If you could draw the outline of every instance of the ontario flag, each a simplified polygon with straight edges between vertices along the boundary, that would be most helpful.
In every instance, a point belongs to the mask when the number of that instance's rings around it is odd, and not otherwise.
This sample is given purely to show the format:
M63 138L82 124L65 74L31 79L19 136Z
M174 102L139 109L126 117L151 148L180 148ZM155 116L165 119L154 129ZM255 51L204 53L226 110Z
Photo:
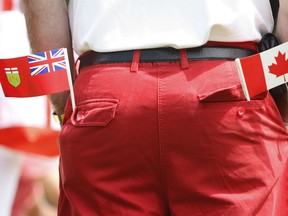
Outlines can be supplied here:
M287 82L288 80L288 62L287 58L288 46L288 42L287 42L263 52L247 57L235 59L242 87L247 100L249 100L254 97L268 90L278 86Z
M67 52L67 48L62 48L21 57L6 59L0 59L0 79L3 90L6 97L30 97L51 94L64 91L69 89L69 83L70 71Z

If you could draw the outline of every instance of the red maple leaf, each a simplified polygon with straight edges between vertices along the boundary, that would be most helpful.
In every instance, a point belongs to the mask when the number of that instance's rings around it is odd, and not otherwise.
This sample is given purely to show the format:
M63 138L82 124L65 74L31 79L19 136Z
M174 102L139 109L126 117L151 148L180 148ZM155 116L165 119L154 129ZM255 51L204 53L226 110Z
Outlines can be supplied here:
M288 60L286 60L286 53L282 54L279 50L277 58L276 56L275 58L276 62L276 64L272 63L272 65L268 66L270 73L275 74L273 75L277 75L275 76L278 77L287 73L288 73Z

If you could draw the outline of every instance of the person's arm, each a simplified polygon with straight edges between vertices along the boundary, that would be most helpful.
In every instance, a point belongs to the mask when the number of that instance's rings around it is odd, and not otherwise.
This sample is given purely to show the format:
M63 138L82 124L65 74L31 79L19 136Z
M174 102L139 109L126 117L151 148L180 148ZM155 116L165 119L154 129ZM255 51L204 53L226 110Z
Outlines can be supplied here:
M288 19L288 1L286 0L280 0L279 2L280 4L278 16L276 27L276 34L278 38L281 43L286 42L288 41L288 25L287 27Z
M23 10L25 17L28 34L29 39L32 52L36 53L45 51L64 47L68 48L68 52L70 60L71 71L73 74L74 68L74 64L72 48L71 43L71 38L68 18L66 5L65 0L23 0L22 3ZM55 94L48 96L52 104L54 111L59 115L63 114L64 112L65 105L69 92L63 92Z

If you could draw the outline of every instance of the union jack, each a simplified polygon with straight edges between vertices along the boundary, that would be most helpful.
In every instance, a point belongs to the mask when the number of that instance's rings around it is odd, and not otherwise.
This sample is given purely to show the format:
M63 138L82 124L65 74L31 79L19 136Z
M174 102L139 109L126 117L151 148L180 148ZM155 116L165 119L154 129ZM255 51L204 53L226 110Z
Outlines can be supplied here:
M28 57L28 61L30 69L31 76L35 76L41 74L49 73L50 72L54 72L67 69L66 68L65 57L65 53L63 48L59 49L57 49L30 55Z

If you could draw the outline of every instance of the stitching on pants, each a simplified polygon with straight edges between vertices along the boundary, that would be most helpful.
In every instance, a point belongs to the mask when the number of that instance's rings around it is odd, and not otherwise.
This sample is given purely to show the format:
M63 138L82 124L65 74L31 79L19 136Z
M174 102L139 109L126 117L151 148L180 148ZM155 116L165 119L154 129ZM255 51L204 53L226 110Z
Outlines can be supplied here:
M162 178L164 198L165 202L168 202L168 193L166 176L165 171L166 170L165 163L165 159L166 153L164 147L163 138L165 133L163 129L163 126L165 123L163 119L163 101L162 94L165 90L162 83L163 81L161 77L161 73L159 70L158 75L158 117L159 137L159 154L160 162L161 176Z

